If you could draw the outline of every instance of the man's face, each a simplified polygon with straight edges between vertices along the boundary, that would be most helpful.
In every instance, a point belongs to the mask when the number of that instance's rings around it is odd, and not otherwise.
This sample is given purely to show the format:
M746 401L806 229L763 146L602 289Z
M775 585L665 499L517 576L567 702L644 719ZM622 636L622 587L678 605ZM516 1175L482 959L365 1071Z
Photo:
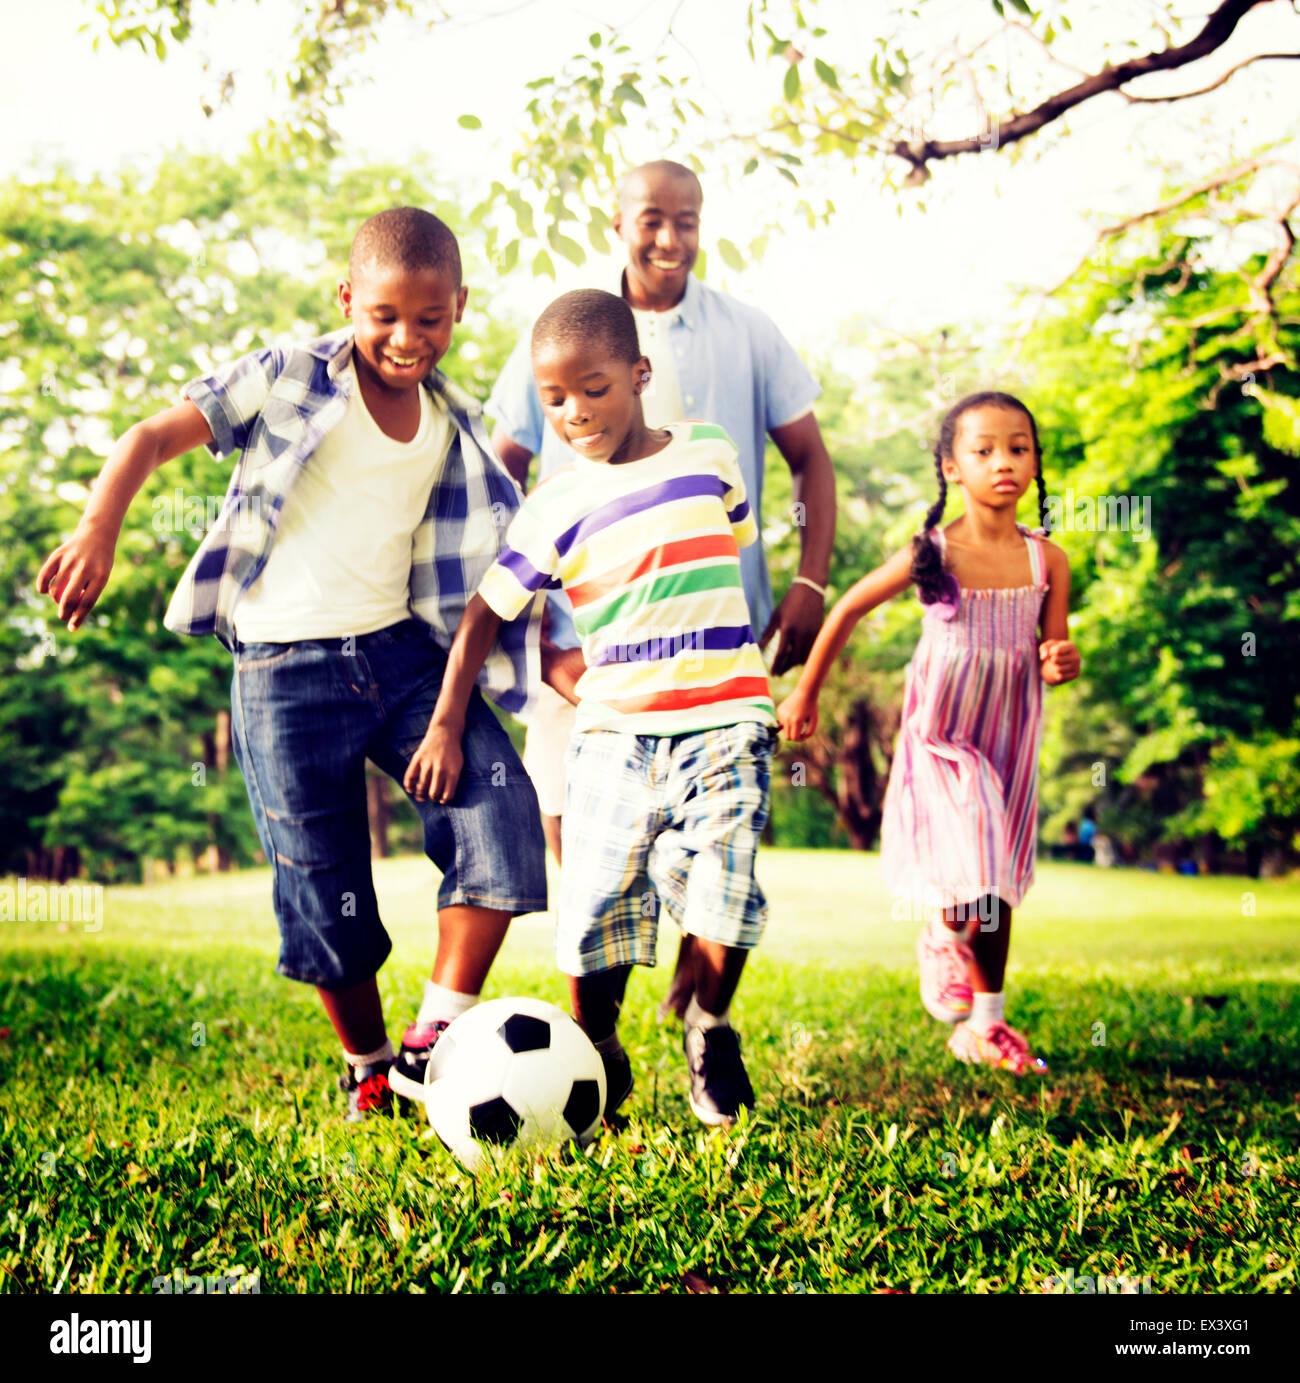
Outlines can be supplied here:
M661 310L675 305L684 295L688 277L697 258L699 245L700 196L697 184L690 178L667 173L637 173L625 184L619 207L613 219L613 227L627 247L629 296L636 306L645 303Z
M371 264L358 269L352 280L339 285L339 301L345 315L353 320L358 368L366 371L374 381L387 388L400 391L418 386L445 354L450 345L455 324L461 320L467 293L446 272L431 268L409 272L390 266Z

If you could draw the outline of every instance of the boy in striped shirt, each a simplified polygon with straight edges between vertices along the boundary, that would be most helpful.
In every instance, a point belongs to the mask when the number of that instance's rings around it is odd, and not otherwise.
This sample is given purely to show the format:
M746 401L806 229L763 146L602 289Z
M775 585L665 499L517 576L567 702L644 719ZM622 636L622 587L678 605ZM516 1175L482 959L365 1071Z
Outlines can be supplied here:
M529 495L460 623L430 728L411 765L433 801L455 792L465 700L500 622L516 617L545 588L562 585L573 604L582 649L544 650L543 677L579 707L568 757L556 957L570 981L575 1016L603 1055L608 1081L607 1116L630 1095L634 1080L615 1028L630 966L654 964L660 905L696 942L695 994L684 1024L692 1110L705 1124L729 1125L754 1098L727 1014L748 955L761 937L768 909L754 874L755 850L768 813L769 762L776 740L774 709L741 582L739 549L758 539L731 441L716 425L687 422L656 430L646 427L639 397L651 377L627 303L608 293L585 289L559 297L539 318L531 338L534 369L546 417L575 456Z

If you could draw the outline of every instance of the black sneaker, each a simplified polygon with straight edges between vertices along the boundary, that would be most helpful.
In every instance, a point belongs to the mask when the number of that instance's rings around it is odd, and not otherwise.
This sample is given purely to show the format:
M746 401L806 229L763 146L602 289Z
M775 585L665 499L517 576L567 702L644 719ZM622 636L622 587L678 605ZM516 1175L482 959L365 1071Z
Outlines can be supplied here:
M432 1049L449 1025L448 1021L440 1020L428 1025L412 1024L404 1032L400 1050L391 1067L389 1074L389 1083L393 1092L406 1098L423 1103L425 1099L426 1072Z
M616 1055L600 1054L605 1074L607 1091L603 1118L610 1119L631 1094L634 1086L631 1063L625 1052Z
M388 1062L356 1069L348 1063L346 1075L339 1077L338 1086L348 1097L348 1105L345 1122L357 1123L372 1115L391 1115L394 1111L394 1104L388 1080L389 1069Z
M730 1026L687 1027L683 1040L691 1078L690 1106L698 1119L711 1126L724 1126L735 1122L742 1107L753 1108L754 1096L741 1056L739 1037Z

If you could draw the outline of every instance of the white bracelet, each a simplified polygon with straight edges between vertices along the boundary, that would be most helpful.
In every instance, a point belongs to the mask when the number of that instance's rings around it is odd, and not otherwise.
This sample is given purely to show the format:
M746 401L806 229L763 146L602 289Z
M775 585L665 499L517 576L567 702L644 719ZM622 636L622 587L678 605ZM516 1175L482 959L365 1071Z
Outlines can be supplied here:
M827 588L816 583L810 579L800 575L793 578L792 584L802 584L812 589L825 599L827 594Z

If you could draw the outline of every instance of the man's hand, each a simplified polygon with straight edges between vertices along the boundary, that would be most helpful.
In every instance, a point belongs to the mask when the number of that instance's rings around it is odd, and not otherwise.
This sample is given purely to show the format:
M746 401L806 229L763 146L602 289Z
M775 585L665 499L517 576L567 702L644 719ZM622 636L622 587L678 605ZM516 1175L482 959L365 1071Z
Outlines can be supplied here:
M819 722L817 699L806 695L799 687L775 709L782 736L789 740L800 740L815 733Z
M71 539L54 550L37 574L36 589L41 594L48 592L58 605L58 618L72 632L81 625L107 584L115 556L116 534L109 534L100 529L79 526Z
M1077 677L1080 671L1080 654L1072 641L1049 639L1039 644L1040 670L1044 681L1053 685L1064 683Z
M460 734L438 723L432 723L410 761L403 780L403 788L417 801L448 802L454 797L463 765L463 757Z
M772 677L779 677L791 668L802 665L806 660L823 622L824 614L824 598L808 586L798 583L791 586L773 614L759 642L760 648L765 648L773 635L779 632L780 643L771 671Z

